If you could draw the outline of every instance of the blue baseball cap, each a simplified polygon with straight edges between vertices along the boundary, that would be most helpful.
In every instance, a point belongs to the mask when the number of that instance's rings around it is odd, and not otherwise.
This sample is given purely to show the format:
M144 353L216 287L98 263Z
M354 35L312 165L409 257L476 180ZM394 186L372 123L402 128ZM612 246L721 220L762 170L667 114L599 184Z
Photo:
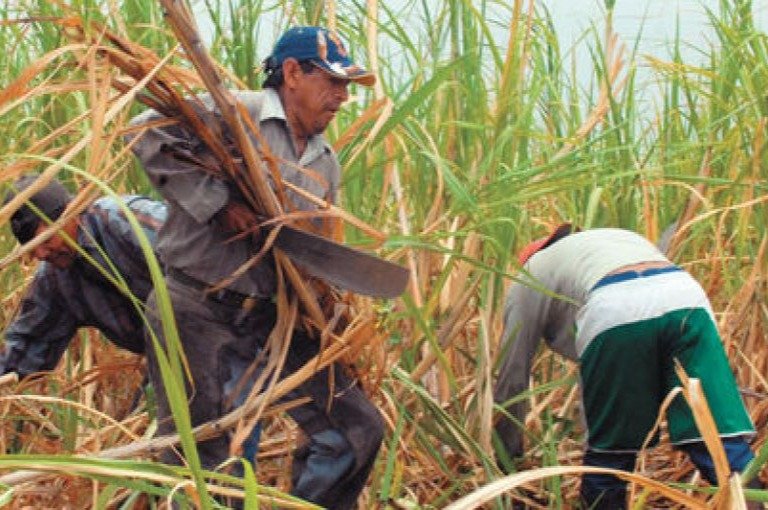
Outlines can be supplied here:
M267 59L268 67L280 67L287 58L293 58L299 61L310 61L326 72L338 78L347 79L365 86L372 86L376 80L375 75L355 64L351 59L343 43L337 34L324 28L315 26L300 26L288 29L277 42L270 57Z

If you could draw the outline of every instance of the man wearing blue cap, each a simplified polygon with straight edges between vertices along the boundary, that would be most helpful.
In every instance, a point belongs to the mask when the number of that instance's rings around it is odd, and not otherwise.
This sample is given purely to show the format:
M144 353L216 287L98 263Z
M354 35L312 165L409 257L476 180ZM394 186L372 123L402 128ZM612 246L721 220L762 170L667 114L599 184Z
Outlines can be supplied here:
M235 236L259 223L250 208L244 203L233 185L207 172L199 162L211 157L209 148L186 125L178 124L162 128L150 127L131 146L158 191L169 201L169 217L159 234L158 252L167 269L166 278L179 332L195 385L189 408L194 426L221 417L224 387L234 364L221 361L224 355L239 357L241 364L250 364L265 345L277 317L272 298L276 291L275 265L269 255L236 278L231 277L259 251L260 243L254 236ZM263 92L241 91L232 93L243 104L261 133L254 145L265 144L278 163L281 178L324 200L336 202L341 170L334 151L321 135L348 97L349 82L371 86L376 78L353 63L337 35L320 27L294 27L284 33L265 62L266 79ZM375 406L338 364L317 373L284 399L304 398L308 402L287 411L308 437L308 443L294 454L292 494L332 509L354 508L373 465L383 437L383 422ZM282 375L293 373L319 352L319 340L298 329L291 340ZM203 466L213 470L228 457L229 439L223 436L197 443ZM157 388L161 434L174 431L156 362L150 355L150 374ZM287 189L288 211L316 211L319 207L302 196ZM159 113L149 110L133 121L137 126L163 117ZM207 109L216 112L212 99L206 95L198 98ZM209 289L218 282L228 281L223 289L212 293ZM169 451L163 458L168 462L179 462ZM148 308L156 306L153 295L149 297ZM159 322L153 321L155 331L162 331Z

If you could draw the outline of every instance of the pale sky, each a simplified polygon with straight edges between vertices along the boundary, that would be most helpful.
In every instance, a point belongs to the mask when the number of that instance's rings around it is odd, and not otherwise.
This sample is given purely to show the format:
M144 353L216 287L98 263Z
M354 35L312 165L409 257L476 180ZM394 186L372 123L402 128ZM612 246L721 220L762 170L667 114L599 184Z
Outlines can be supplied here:
M717 12L719 8L719 0L615 0L614 15L614 23L616 30L628 43L634 41L642 25L643 31L641 46L643 52L658 53L663 52L669 41L674 37L677 22L679 17L682 40L696 44L704 40L711 32L705 12L705 7ZM552 15L562 46L566 47L593 22L602 23L605 0L534 0L537 4L546 6ZM752 0L755 23L760 27L768 27L768 0ZM386 5L396 12L418 3L413 0L386 0ZM206 26L203 0L192 0L203 32ZM515 0L498 0L499 5L512 5ZM345 0L335 0L337 4L345 5ZM508 8L500 8L498 12L510 12ZM263 3L267 8L271 3L267 0ZM432 3L441 0L428 0Z
M641 36L638 53L642 55L651 55L665 60L670 57L670 43L674 39L678 21L684 62L695 66L702 63L702 58L694 48L706 48L710 42L715 42L712 29L705 13L706 7L718 13L720 0L615 0L614 15L614 29L626 45L631 48L637 37ZM562 51L566 52L593 23L602 30L604 19L604 0L534 0L538 6L546 6L551 13ZM409 19L414 19L414 24L418 31L424 31L420 8L421 0L379 0L396 13L399 21L407 24ZM503 48L507 41L506 29L513 0L498 0L489 15L495 20L493 32L497 44ZM284 26L285 19L265 19L261 26L264 47L259 49L259 57L267 55L274 41L272 30L275 26ZM755 25L765 30L768 26L768 0L752 0ZM581 41L576 54L579 71L591 76L588 47ZM210 26L206 19L203 0L192 0L204 38L210 36ZM386 47L386 41L381 40L380 45L385 58L399 53L399 49ZM338 10L349 9L352 3L347 0L335 0ZM428 5L438 5L439 0L426 0ZM264 0L264 7L268 8L274 3ZM642 74L642 58L639 62Z
M633 43L642 27L641 53L649 53L661 57L666 57L669 43L674 37L678 20L682 41L697 45L711 39L712 30L705 12L706 7L719 13L719 0L616 0L614 10L614 27L627 44ZM599 22L604 18L604 0L536 0L547 7L553 16L557 31L564 46L587 27L591 20ZM753 0L753 14L756 25L764 29L768 26L768 0Z

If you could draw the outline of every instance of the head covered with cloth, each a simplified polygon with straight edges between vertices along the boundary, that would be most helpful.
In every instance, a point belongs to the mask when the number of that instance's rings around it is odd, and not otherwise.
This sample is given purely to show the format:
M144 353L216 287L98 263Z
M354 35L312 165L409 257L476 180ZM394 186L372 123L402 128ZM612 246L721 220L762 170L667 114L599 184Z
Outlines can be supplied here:
M548 247L564 237L580 229L575 229L571 223L562 223L546 236L533 241L526 245L518 254L518 261L522 266L527 262L529 258L539 251Z
M23 244L29 242L35 235L43 220L43 216L52 222L58 219L63 213L72 197L63 185L57 179L53 179L29 199L32 205L24 204L12 215L10 222L12 232L18 241ZM30 187L39 177L34 174L28 174L19 178L12 186L5 198L4 204L8 203L19 193Z
M10 222L11 230L18 241L23 244L28 242L48 228L49 223L59 219L64 212L72 197L65 187L56 179L52 179L36 193L12 215ZM71 265L77 254L75 248L67 242L66 235L71 239L75 239L78 226L78 218L73 218L62 226L61 230L66 236L56 233L34 248L32 255L39 260L46 261L60 268L66 268ZM4 201L5 204L9 203L17 194L27 189L37 181L39 176L35 174L27 174L18 179L12 186Z

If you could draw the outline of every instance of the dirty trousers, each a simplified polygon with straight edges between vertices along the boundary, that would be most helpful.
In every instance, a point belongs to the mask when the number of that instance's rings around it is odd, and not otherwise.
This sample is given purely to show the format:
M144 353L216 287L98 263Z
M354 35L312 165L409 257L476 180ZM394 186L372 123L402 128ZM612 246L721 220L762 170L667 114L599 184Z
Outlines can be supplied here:
M293 486L292 494L330 509L354 509L374 463L383 435L383 421L378 411L361 390L338 365L333 365L333 387L329 380L329 368L322 370L280 400L287 401L308 396L312 401L287 411L308 437L308 443L295 452L292 474ZM193 426L218 418L227 412L222 406L228 396L224 392L225 383L232 378L232 358L252 362L263 347L274 324L276 311L273 305L262 306L252 312L245 324L234 327L239 309L202 298L200 292L168 277L167 285L174 311L179 335L194 379L194 393L188 388L190 413ZM281 378L296 371L318 353L319 342L298 331L293 336ZM164 392L154 349L148 348L149 374L157 391L159 433L164 435L175 431L170 409ZM203 468L214 469L228 457L229 438L225 435L197 443ZM162 342L162 328L153 291L147 302L150 325ZM182 461L172 451L163 453L162 461L177 465Z

